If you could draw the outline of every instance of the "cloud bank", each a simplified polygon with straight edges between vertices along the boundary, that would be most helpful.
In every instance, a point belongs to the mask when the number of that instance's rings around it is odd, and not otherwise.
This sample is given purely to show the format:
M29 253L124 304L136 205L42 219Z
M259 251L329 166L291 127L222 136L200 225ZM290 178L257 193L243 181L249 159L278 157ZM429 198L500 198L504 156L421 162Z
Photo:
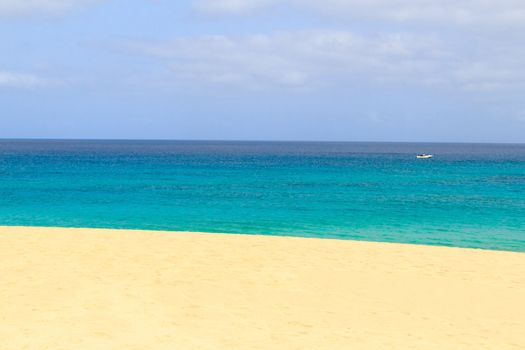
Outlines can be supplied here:
M350 19L379 19L403 22L410 21L446 23L452 23L464 25L480 24L515 25L525 26L525 2L521 0L501 0L497 1L489 0L325 0L321 1L311 0L194 0L194 7L198 10L210 13L235 15L251 13L281 6L291 6L296 10Z
M171 71L172 79L190 81L194 83L225 84L255 88L274 86L314 88L348 84L357 81L368 84L408 84L416 86L447 86L455 89L488 91L525 86L525 61L518 59L525 56L525 50L519 47L501 47L498 53L478 57L477 52L463 51L455 44L434 35L399 33L364 35L348 31L320 30L316 31L298 31L238 36L219 35L182 37L159 43L134 43L126 48L132 52L152 57Z
M373 35L363 30L324 31L268 33L244 36L205 36L177 39L170 42L142 47L142 51L165 60L179 77L210 82L228 82L249 85L274 84L296 86L315 86L348 82L359 80L363 82L409 84L432 86L445 86L466 91L491 91L525 87L525 50L522 44L525 38L525 0L347 0L193 0L195 10L221 16L245 16L251 14L266 14L270 16L286 13L302 16L308 15L340 27L349 24L363 23L376 28Z

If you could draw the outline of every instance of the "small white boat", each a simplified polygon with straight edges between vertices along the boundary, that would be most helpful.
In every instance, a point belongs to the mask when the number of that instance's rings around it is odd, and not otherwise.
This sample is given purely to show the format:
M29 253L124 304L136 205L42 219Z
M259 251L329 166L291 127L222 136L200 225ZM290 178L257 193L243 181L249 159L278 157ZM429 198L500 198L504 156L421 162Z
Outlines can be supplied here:
M428 159L433 157L433 155L429 154L419 154L415 157L418 159Z

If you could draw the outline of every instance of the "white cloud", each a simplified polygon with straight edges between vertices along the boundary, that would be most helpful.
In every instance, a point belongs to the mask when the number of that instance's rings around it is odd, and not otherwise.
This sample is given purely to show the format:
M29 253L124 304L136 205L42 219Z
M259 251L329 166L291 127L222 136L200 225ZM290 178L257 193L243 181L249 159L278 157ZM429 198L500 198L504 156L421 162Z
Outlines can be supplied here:
M254 12L255 11L266 8L270 6L279 2L279 0L253 0L249 1L241 0L220 0L216 1L204 0L194 0L194 8L200 11L213 14L236 14L236 15Z
M90 3L96 2L98 0L0 0L0 17L13 17L37 14L54 15L59 15Z
M475 53L466 52L451 45L448 41L433 35L391 34L367 36L345 31L300 31L242 36L230 36L220 35L177 38L171 41L157 44L143 43L130 45L126 48L136 53L148 55L158 60L170 73L170 79L177 81L183 80L198 84L226 84L256 88L271 86L310 88L350 84L357 81L368 84L409 84L417 86L445 86L467 90L489 90L511 88L525 85L525 64L519 51L506 51L500 55L491 54L488 50L486 56L480 57Z
M523 86L525 83L525 75L523 71L525 64L503 64L504 60L497 61L491 60L474 62L464 65L456 70L454 74L457 82L467 90L491 91L504 89L508 87Z
M0 88L34 88L53 85L57 83L49 80L44 79L32 74L14 72L6 71L0 71Z
M525 19L525 2L521 0L501 0L497 1L489 0L365 0L326 0L321 2L315 1L308 1L312 7L327 13L351 16L353 17L360 16L375 17L397 21L426 21L463 24L489 23L498 24L522 24Z
M384 19L403 22L408 21L451 23L468 25L477 24L498 24L525 25L525 0L501 0L497 1L491 0L325 0L321 1L315 0L194 0L195 7L202 11L217 13L237 15L278 6L292 6L297 10L306 11L350 19Z
M327 45L322 41L331 40L338 40L348 47L354 44L354 39L351 34L335 34L278 33L267 35L257 35L233 37L216 35L186 38L178 38L170 42L153 45L149 44L134 45L133 50L145 54L164 60L169 66L176 78L190 80L196 82L239 84L255 87L266 85L281 85L296 86L313 82L318 71L313 65L317 55L311 45L320 46ZM308 38L309 44L304 42Z
M424 86L448 86L455 90L472 91L488 91L525 88L525 50L522 43L525 38L517 27L525 25L525 0L519 0L258 0L194 0L194 5L199 11L225 15L241 15L267 10L269 16L285 8L295 10L296 17L298 12L313 14L332 26L342 24L334 18L367 24L361 32L338 30L285 32L242 36L226 35L204 36L180 38L165 43L136 45L134 49L162 60L171 71L173 79L184 79L195 82L222 83L256 87L274 85L301 87L314 87L350 83L354 81L384 84L410 84ZM400 26L391 26L395 22L410 22L403 33L396 33ZM365 28L375 28L373 35Z

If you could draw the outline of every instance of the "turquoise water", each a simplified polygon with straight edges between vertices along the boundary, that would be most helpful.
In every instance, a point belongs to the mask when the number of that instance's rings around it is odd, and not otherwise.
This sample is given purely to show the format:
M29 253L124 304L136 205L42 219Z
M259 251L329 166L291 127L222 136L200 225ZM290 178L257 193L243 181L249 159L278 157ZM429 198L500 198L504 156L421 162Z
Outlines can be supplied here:
M196 231L283 235L412 243L520 251L525 251L525 145L370 143L314 143L147 141L0 141L0 225L17 225L119 228ZM435 159L415 160L415 153L435 153Z

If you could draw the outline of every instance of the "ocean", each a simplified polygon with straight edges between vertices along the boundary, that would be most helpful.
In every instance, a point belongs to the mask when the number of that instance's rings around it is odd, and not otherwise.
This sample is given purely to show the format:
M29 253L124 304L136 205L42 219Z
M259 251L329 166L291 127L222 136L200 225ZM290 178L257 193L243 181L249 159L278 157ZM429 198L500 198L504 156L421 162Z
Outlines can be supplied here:
M516 251L525 251L525 145L497 144L371 143L305 142L135 141L0 140L0 225L14 225L194 231L294 236L408 243ZM433 159L416 159L417 152L435 154Z

